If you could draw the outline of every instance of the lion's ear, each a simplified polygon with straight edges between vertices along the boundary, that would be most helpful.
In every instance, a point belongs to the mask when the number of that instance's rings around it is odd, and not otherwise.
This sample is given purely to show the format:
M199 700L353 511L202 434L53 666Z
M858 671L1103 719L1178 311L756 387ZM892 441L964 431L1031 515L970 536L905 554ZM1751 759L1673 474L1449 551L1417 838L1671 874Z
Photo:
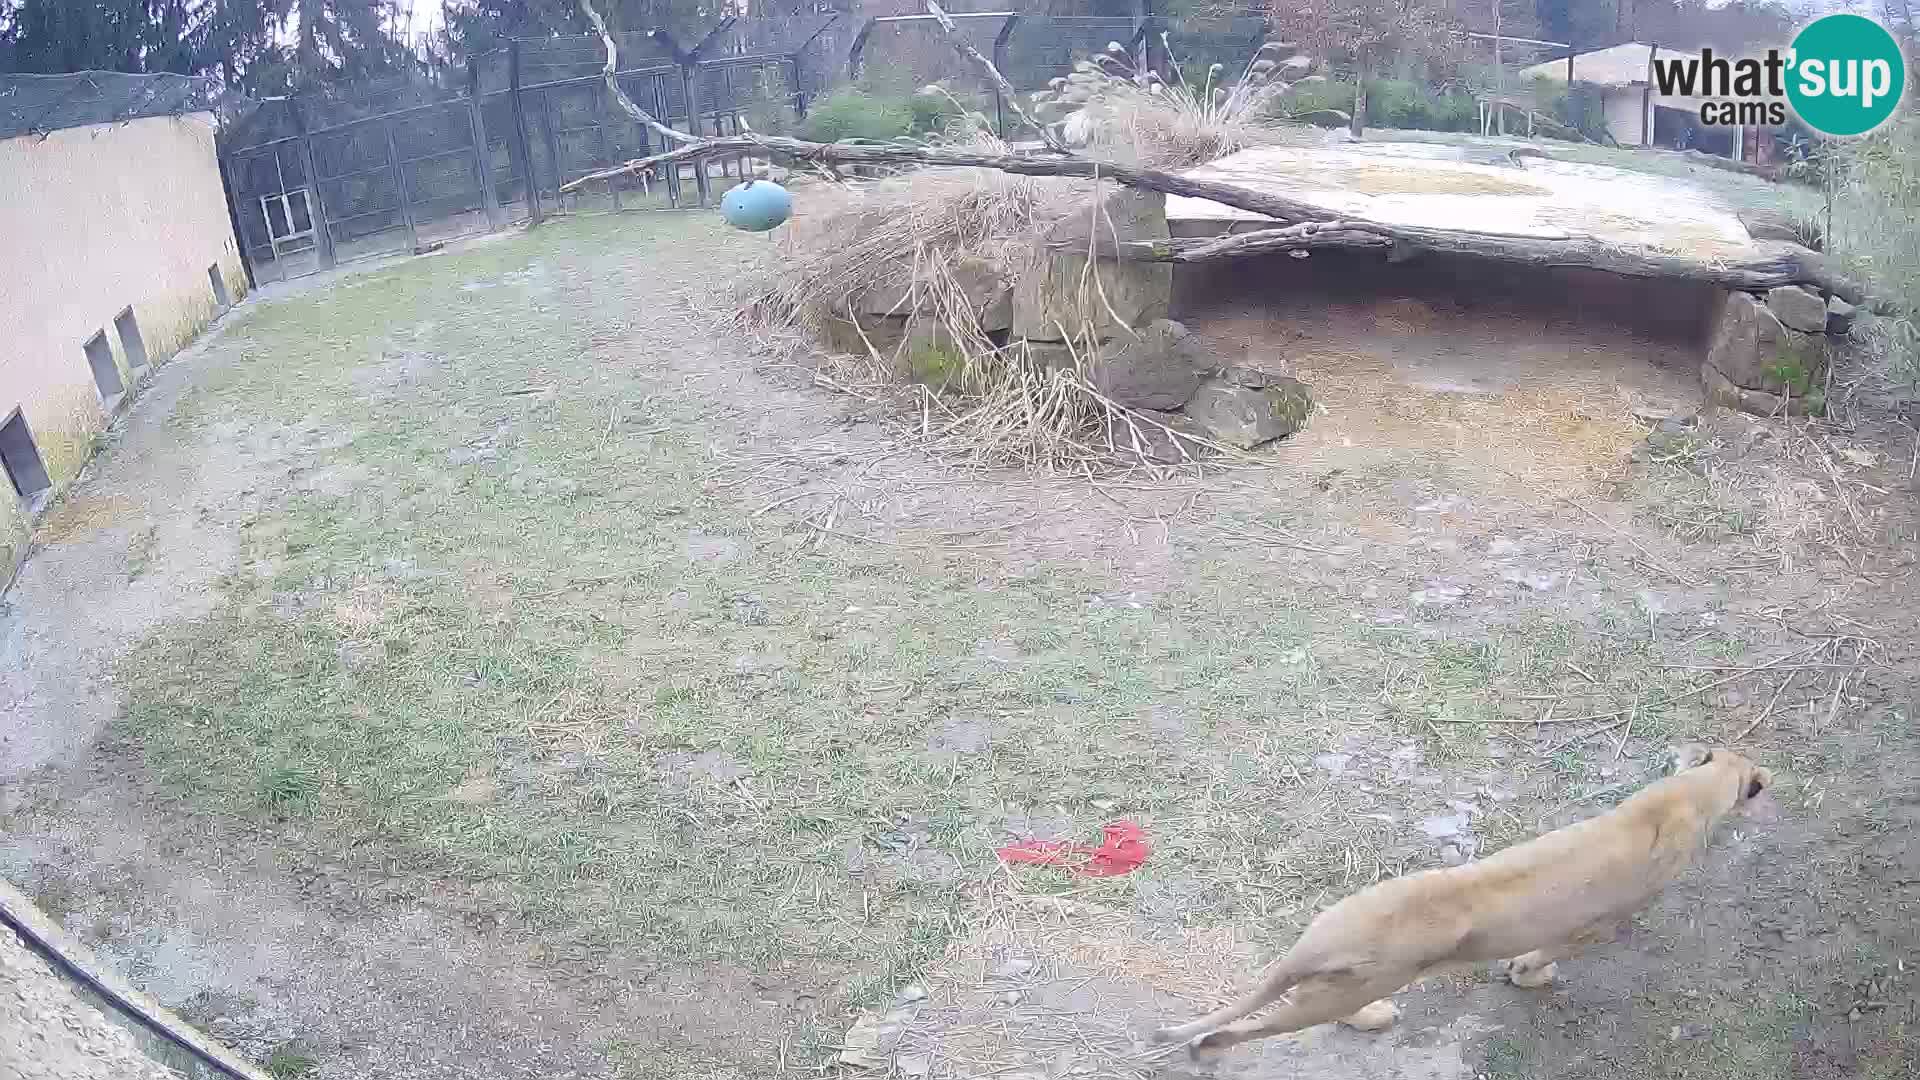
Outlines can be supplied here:
M1702 744L1691 743L1669 748L1669 773L1677 773L1709 763L1712 759L1711 750Z
M1751 799L1756 797L1768 788L1772 786L1773 778L1771 771L1763 767L1756 767L1749 779L1744 795L1744 799Z

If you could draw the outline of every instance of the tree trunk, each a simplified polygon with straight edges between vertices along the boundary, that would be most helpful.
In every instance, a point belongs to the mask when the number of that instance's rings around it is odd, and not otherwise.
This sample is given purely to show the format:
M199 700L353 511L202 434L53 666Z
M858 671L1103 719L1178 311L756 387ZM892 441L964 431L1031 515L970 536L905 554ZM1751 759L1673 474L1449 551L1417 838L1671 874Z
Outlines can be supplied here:
M1492 0L1492 44L1496 105L1496 133L1502 136L1506 134L1504 118L1505 114L1504 98L1505 94L1505 84L1501 40L1501 24L1502 0ZM1569 83L1569 90L1573 89Z
M1363 135L1366 105L1366 82L1368 74L1368 50L1363 44L1357 52L1356 81L1355 97L1349 125L1350 133L1353 138L1358 139Z
M1311 222L1219 236L1103 244L1103 251L1133 261L1188 263L1300 250L1333 249L1368 249L1435 252L1543 268L1567 267L1597 270L1624 276L1704 283L1735 290L1757 291L1794 284L1808 285L1856 304L1870 301L1865 289L1816 252L1788 243L1762 243L1760 256L1747 261L1708 260L1613 244L1581 235L1562 238L1528 237L1345 220Z

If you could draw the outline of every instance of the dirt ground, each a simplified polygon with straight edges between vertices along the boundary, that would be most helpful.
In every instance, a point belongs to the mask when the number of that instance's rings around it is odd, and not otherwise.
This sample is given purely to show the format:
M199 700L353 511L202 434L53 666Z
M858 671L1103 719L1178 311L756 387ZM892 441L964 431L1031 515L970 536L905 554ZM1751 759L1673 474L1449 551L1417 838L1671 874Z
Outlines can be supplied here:
M1227 359L1298 373L1324 410L1257 468L1085 478L968 474L926 460L868 404L819 389L776 346L726 333L708 311L759 244L702 216L587 217L254 300L158 375L85 480L46 518L0 622L0 871L156 997L287 1076L746 1078L781 1073L1013 1078L1186 1076L1186 1065L1134 1036L1222 1000L1326 903L1382 876L1469 858L1607 807L1656 771L1667 744L1687 738L1733 743L1777 771L1778 818L1732 823L1681 886L1542 993L1466 977L1408 990L1401 1024L1379 1037L1325 1029L1236 1051L1221 1072L1246 1077L1902 1077L1916 1074L1920 878L1913 433L1882 407L1872 378L1842 375L1837 419L1808 425L1720 415L1650 436L1657 412L1692 406L1675 324L1608 328L1559 308L1464 308L1437 277L1294 297L1291 319L1229 289L1182 312ZM1138 873L1096 881L997 864L994 847L1026 837L1091 840L1116 818L1142 823L1154 849Z

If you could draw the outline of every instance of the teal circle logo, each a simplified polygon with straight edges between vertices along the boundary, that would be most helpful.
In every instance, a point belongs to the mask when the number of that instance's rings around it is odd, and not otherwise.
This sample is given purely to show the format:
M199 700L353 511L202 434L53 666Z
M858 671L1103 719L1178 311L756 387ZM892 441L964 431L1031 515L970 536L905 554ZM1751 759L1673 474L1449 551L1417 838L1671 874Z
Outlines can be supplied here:
M1786 87L1789 103L1803 122L1816 131L1833 136L1865 135L1886 122L1902 99L1906 81L1906 61L1894 36L1876 21L1853 13L1824 16L1803 28L1793 41Z

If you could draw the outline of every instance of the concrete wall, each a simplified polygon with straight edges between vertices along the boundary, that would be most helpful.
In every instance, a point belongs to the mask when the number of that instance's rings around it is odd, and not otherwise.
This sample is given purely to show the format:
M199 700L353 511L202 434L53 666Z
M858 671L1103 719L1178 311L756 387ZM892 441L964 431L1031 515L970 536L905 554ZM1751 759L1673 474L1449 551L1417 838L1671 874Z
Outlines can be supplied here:
M1603 96L1603 111L1608 132L1621 146L1640 146L1645 144L1643 104L1643 86L1608 88Z
M59 130L42 139L31 135L0 141L0 338L0 421L20 407L57 491L79 471L109 418L82 348L96 332L105 331L130 402L142 376L188 342L218 313L207 267L218 264L232 300L240 298L246 281L232 232L218 168L210 113ZM0 477L0 582L4 582L23 547L28 515ZM114 327L115 316L131 305L151 362L145 372L133 373Z

